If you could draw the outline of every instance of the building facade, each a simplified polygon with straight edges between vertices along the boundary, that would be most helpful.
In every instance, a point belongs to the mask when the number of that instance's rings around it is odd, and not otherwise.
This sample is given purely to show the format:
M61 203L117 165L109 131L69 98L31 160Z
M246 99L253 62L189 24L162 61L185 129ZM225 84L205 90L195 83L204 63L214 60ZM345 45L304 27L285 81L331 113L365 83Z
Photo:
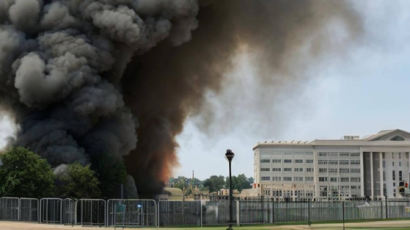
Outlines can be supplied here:
M398 130L385 130L363 139L356 136L346 136L340 140L316 140L309 142L268 142L258 143L254 148L254 173L255 181L254 188L259 196L274 198L281 201L286 199L295 200L336 200L365 198L370 199L399 198L405 195L400 188L406 186L410 178L409 158L410 146L410 132Z

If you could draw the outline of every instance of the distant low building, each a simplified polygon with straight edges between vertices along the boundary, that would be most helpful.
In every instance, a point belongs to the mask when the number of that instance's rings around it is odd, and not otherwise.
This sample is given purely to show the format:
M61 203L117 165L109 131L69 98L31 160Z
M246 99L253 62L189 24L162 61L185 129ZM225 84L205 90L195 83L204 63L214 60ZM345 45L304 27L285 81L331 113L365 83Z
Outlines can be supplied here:
M253 186L254 192L250 192L250 195L262 196L282 200L322 199L329 200L367 198L367 199L400 198L403 194L399 190L399 186L408 185L410 172L409 168L410 136L408 132L399 129L382 131L374 135L361 139L357 136L346 136L340 140L317 140L310 142L295 141L287 142L268 142L258 143L254 148L254 168L255 182Z

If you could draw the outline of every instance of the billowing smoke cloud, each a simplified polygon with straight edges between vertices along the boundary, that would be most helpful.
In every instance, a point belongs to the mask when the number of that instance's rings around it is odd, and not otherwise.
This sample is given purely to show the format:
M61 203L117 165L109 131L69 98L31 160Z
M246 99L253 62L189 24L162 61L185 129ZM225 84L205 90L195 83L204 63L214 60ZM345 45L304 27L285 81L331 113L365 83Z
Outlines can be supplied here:
M360 25L358 17L346 2L337 0L324 1L252 0L218 0L212 1L178 0L1 0L0 6L0 92L3 107L12 111L21 127L15 144L25 146L45 157L55 167L73 162L100 164L99 159L116 159L121 162L125 159L128 171L134 178L139 192L144 196L152 195L160 191L172 168L176 163L175 151L177 144L173 138L182 131L186 117L201 112L206 90L220 90L224 74L232 68L232 59L244 45L255 54L255 63L260 71L260 79L270 84L281 84L286 81L299 79L294 73L302 70L303 63L329 50L337 51L360 34ZM343 26L346 36L335 44L325 29L333 21ZM126 177L128 190L135 191L132 179Z

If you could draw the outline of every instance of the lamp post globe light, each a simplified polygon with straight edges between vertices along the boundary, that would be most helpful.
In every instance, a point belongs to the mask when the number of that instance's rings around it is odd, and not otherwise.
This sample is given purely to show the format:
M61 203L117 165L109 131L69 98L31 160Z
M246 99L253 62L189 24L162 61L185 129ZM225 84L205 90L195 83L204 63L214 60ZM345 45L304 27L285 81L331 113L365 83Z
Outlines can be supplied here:
M231 167L231 163L233 158L235 154L231 151L233 150L228 149L225 154L226 157L229 163L229 225L228 230L231 230L232 228L233 211L232 204L233 197L232 196L232 184Z

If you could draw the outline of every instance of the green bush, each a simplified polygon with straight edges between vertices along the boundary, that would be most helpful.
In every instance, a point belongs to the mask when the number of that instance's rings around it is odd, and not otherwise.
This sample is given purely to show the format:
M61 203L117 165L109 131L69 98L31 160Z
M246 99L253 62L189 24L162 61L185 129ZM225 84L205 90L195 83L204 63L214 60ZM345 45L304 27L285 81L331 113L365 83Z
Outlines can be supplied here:
M57 192L58 196L62 197L79 198L98 198L102 195L99 186L99 182L93 170L91 170L89 165L83 166L78 163L67 165L67 169L60 174L57 175L57 181L56 179L57 187Z
M55 187L54 184L54 176L50 166L45 159L43 159L38 155L22 147L17 147L9 150L4 154L0 156L3 165L0 168L0 195L3 196L30 197L38 198L42 197L53 196Z

